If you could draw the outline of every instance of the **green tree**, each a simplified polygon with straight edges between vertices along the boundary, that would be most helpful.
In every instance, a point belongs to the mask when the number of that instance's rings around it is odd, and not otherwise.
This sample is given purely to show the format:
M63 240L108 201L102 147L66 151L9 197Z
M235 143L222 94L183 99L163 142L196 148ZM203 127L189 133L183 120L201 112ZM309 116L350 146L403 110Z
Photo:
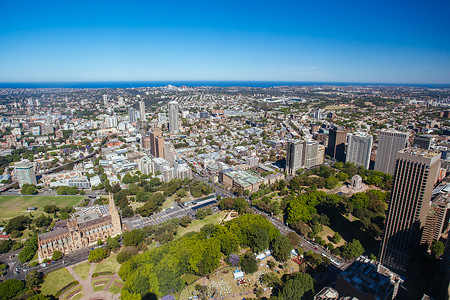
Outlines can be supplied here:
M22 281L15 279L8 279L1 283L0 284L0 300L4 300L13 299L15 295L24 289L25 285L26 284Z
M123 238L124 246L136 246L142 242L145 238L145 232L141 229L134 229L131 231L125 231L123 234Z
M353 239L353 241L344 245L340 247L341 249L341 255L345 258L350 259L355 258L363 254L364 253L364 249L360 242L356 239Z
M285 236L277 236L272 243L272 253L274 257L277 261L282 261L282 262L286 261L290 258L290 254L292 250L293 249L289 238Z
M439 241L433 241L431 246L430 247L431 252L434 257L438 258L443 254L445 246L443 245L445 244Z
M295 273L290 276L283 285L280 292L280 299L300 300L307 291L313 290L314 286L313 280L311 276L305 273L299 272L300 273Z
M241 258L240 265L243 271L248 274L252 274L258 270L258 265L255 257L253 254L247 253Z
M108 253L105 249L101 248L97 248L89 252L88 261L91 262L98 262L108 257Z
M63 253L62 252L57 250L58 251L54 251L52 255L52 260L55 261L56 261L62 258L63 257Z
M21 231L25 230L28 225L31 224L32 220L27 216L18 216L9 220L6 226L5 227L5 231L8 233L10 233L15 230L20 231Z
M122 264L130 259L131 259L131 257L139 253L138 247L130 246L129 247L125 247L122 251L118 253L116 258L118 263Z
M33 270L27 275L25 280L26 284L26 287L31 290L38 289L40 287L44 280L44 277L42 273L37 271L38 270Z
M34 235L34 236L27 240L25 246L19 254L18 257L19 261L23 263L23 262L27 262L31 260L34 256L35 255L38 248L38 239L36 235Z
M331 240L334 244L338 244L341 240L341 235L337 232L335 232L335 233L331 239Z
M180 218L180 225L184 227L187 227L192 221L191 217L187 215L186 215Z

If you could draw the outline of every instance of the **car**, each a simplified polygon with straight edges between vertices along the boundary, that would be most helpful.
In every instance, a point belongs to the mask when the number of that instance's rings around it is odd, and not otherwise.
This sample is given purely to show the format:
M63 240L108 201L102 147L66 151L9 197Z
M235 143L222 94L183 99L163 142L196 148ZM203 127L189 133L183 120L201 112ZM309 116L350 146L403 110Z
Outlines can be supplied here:
M318 250L318 247L314 247L314 250Z
M46 267L47 265L45 263L41 263L41 267Z

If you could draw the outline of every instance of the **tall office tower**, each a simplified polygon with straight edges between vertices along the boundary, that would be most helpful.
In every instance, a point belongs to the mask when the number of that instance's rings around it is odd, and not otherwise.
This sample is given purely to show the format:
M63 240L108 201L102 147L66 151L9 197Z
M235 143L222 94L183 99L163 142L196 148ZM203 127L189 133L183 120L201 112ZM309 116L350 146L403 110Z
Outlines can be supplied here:
M141 122L145 122L146 120L145 107L145 103L142 99L139 103L140 116L140 120Z
M369 167L370 159L372 147L372 143L373 139L372 136L366 133L356 133L354 134L349 134L347 138L347 145L346 162L350 162L355 164L358 166L364 166L367 170Z
M345 159L345 144L347 136L347 131L344 129L335 127L335 128L330 129L329 134L328 142L328 146L326 150L326 154L335 159L339 161L344 161Z
M423 149L429 150L432 142L433 141L433 137L429 135L416 135L414 138L412 147L415 147Z
M168 161L169 162L171 167L175 166L174 165L174 161L177 159L177 155L174 147L173 144L169 143L165 144L164 143L163 149L164 147L163 153L164 151L164 159Z
M306 168L310 168L315 166L317 165L318 149L318 142L316 141L305 141L304 140L303 145L302 166Z
M179 108L178 102L174 101L172 101L168 103L169 117L169 132L173 134L178 134L179 132L179 118L178 114Z
M108 108L108 95L105 94L101 97L103 97L104 107L107 108Z
M160 128L152 128L150 132L150 152L153 157L163 157L164 153L164 138L162 137L162 133Z
M151 137L149 136L145 136L143 137L142 138L142 147L146 149L151 149Z
M19 185L21 188L23 184L32 184L36 185L37 183L34 165L28 160L24 160L19 163L15 165L15 175L19 183Z
M436 178L440 165L440 154L412 148L406 148L397 152L393 184L385 226L384 234L380 252L380 260L381 264L389 268L395 272L404 274L407 269L409 261L420 243L421 235L429 209L429 205Z
M287 173L291 175L295 174L296 171L302 167L303 144L301 140L299 140L295 140L297 141L289 142L287 143L286 152L286 169Z
M403 149L407 147L408 136L409 137L408 133L390 130L382 130L379 135L378 147L377 152L374 169L377 171L379 171L393 175L395 166L396 154L398 151Z
M431 202L429 211L426 218L426 222L424 228L421 239L421 244L428 244L430 247L433 241L438 241L447 231L449 224L448 216L448 212L450 212L450 194L446 192L438 193ZM446 186L442 186L443 189Z
M155 157L158 157L163 158L164 156L164 137L162 136L157 136L156 139L156 150Z
M132 123L136 123L137 120L136 115L136 111L135 109L130 107L128 110L129 122Z
M162 127L163 125L167 126L167 117L166 113L159 113L158 116L158 126Z

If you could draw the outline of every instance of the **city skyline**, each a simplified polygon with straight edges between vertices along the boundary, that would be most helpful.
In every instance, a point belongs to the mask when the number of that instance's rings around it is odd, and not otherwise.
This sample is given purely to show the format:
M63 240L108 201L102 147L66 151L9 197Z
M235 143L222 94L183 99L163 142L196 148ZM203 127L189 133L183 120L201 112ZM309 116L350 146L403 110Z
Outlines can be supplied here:
M229 80L244 81L278 81L446 84L450 84L450 40L447 34L449 3L444 1L396 3L379 3L375 6L354 1L343 3L328 2L316 3L286 2L276 6L269 2L228 3L224 6L214 3L146 3L137 1L130 5L124 5L117 2L97 3L79 2L75 5L50 1L44 3L24 2L1 2L0 7L5 13L0 23L0 82L130 81L182 80L215 81Z

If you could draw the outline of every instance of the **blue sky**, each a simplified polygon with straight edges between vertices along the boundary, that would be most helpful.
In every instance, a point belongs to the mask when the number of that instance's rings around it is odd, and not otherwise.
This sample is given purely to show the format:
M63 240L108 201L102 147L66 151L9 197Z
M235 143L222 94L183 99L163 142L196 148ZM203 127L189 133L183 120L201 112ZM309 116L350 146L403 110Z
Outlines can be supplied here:
M88 1L0 1L0 82L47 81L123 81L168 80L226 80L363 82L450 84L450 1L382 1L312 1Z

